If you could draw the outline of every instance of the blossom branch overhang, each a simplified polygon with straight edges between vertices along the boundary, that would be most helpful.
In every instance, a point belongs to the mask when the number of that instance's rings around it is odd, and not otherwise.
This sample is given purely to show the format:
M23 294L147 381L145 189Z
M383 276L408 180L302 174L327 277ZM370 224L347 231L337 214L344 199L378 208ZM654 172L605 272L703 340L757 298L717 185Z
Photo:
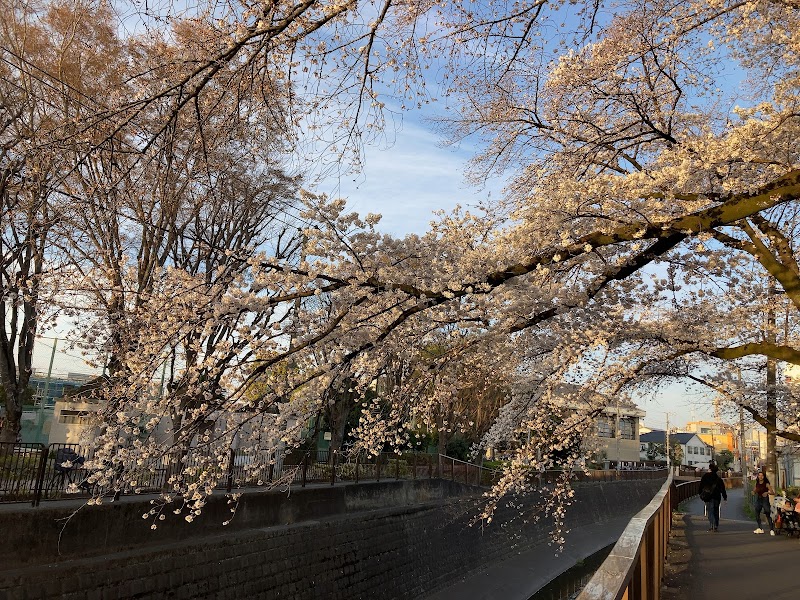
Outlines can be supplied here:
M509 329L509 333L515 333L536 325L562 312L585 305L595 297L608 285L613 281L625 279L660 256L672 249L687 237L686 233L675 232L670 235L659 239L644 251L633 256L615 268L609 269L596 279L588 288L581 302L552 308L537 314L533 317L517 323Z
M427 299L431 307L443 301L476 293L487 293L513 279L534 272L537 268L584 255L597 248L645 239L665 239L677 243L679 234L685 237L709 231L716 227L733 224L759 212L787 202L800 199L800 169L794 169L752 193L734 194L719 198L719 204L696 212L661 223L640 222L625 225L608 232L593 232L564 247L550 249L541 253L528 262L511 265L504 269L487 274L482 281L469 282L458 289L439 292L401 283L383 282L372 276L359 284L363 286L400 291L414 297ZM628 266L633 272L645 264L632 264ZM658 255L651 249L652 259Z
M800 350L788 346L780 345L768 342L754 342L736 346L716 349L707 353L711 356L726 360L732 360L748 356L757 355L798 365L800 365Z
M329 283L324 290L333 291L353 286L370 288L373 292L386 291L400 291L411 297L426 300L400 312L376 338L360 345L343 357L340 365L345 365L362 353L376 347L409 318L431 308L472 293L485 293L515 278L534 271L538 266L554 262L559 253L571 257L577 257L589 252L589 245L593 248L646 238L655 238L656 242L618 267L603 274L589 290L587 299L593 297L611 281L625 278L694 233L711 230L715 227L733 223L763 210L800 197L800 170L794 170L751 194L732 195L721 204L662 224L629 224L610 233L595 232L562 249L552 249L527 263L514 265L502 271L491 273L483 280L489 286L465 285L461 289L437 292L402 283L383 282L373 276L362 281L356 278L344 279L318 275ZM569 307L551 307L532 318L512 326L510 332L520 331L550 318ZM345 316L344 312L322 332L297 348L293 352L317 342L331 334ZM247 379L256 378L287 355L260 363ZM280 298L280 301L305 295L299 292ZM368 300L368 296L362 296L355 304L362 304ZM311 276L304 271L296 270L296 274Z
M778 257L777 259L773 253L747 221L742 219L741 227L751 240L752 244L747 245L744 249L754 256L767 272L779 282L794 305L800 308L800 277L798 273L798 267L787 241L776 229L764 221L756 221L759 229L763 234L768 236L775 246Z
M776 240L776 251L778 258L776 259L771 250L762 242L754 237L755 233L753 229L745 223L743 228L753 242L741 240L717 230L712 233L714 238L727 247L744 252L753 256L772 277L780 283L786 295L796 308L800 308L800 270L785 236L774 227L769 226L771 240ZM767 228L762 225L758 227L764 232Z
M383 281L374 276L365 278L353 277L344 279L323 273L314 273L315 277L329 283L318 290L300 291L271 299L269 304L279 304L299 298L314 296L321 292L332 292L351 286L371 288L377 291L400 291L408 296L426 300L421 309L433 307L449 300L473 294L488 293L511 280L534 272L537 268L584 255L600 247L645 239L655 239L659 241L614 272L607 272L605 285L612 280L625 278L690 235L711 231L717 227L733 224L767 209L791 201L800 199L800 169L795 169L752 193L731 195L718 198L719 204L660 224L644 222L627 224L609 232L593 232L564 247L548 249L526 263L518 263L488 274L481 280L466 283L458 289L437 291L399 282ZM310 278L311 274L308 270L290 268L265 262L264 267Z
M316 335L298 344L286 352L269 359L260 362L250 373L247 378L246 382L254 381L267 372L271 367L285 359L300 351L310 347L324 339L330 335L348 315L348 310L344 309L320 332ZM368 296L362 296L350 306L355 307L365 303L368 299ZM321 370L318 374L322 374Z
M791 242L787 239L786 235L764 216L757 214L750 218L763 234L769 238L770 242L774 247L777 255L783 264L789 266L796 275L800 275L800 269L795 258Z
M696 341L684 340L673 338L669 339L662 339L663 342L674 344L678 343L687 346L683 349L678 351L672 358L697 353L723 360L734 360L751 356L763 356L770 359L778 360L793 364L800 365L800 350L787 346L764 341L760 342L753 342L730 347L704 348L698 347Z

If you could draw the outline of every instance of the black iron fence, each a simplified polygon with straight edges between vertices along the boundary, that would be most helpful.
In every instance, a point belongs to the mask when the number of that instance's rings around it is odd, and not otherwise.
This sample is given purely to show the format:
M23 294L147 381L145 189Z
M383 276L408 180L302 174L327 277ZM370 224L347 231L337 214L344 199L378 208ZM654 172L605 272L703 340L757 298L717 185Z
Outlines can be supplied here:
M498 481L501 472L449 457L415 452L375 454L371 455L320 451L313 454L295 452L286 455L255 451L251 449L230 450L222 459L211 461L195 452L166 454L159 460L136 471L118 472L103 478L104 487L95 482L90 469L93 449L77 444L0 444L0 502L31 502L35 507L43 500L127 493L157 493L172 490L177 478L183 486L199 475L194 472L213 470L210 478L218 482L216 487L230 492L237 489L284 484L330 484L388 480L441 478L477 486L489 487ZM607 481L623 479L665 478L665 471L649 470L609 470L575 471L570 478L582 481ZM556 471L531 473L541 485L552 483L564 475Z
M197 453L171 453L139 470L116 474L102 487L95 482L89 467L94 456L93 449L77 444L5 444L0 444L0 503L31 501L35 507L43 500L114 494L118 492L156 493L170 490L178 478L184 484L196 477L194 470L215 471L210 477L218 482L217 487L228 491L281 483L305 486L312 483L327 483L377 481L393 479L440 478L443 466L436 456L414 452L369 455L330 453L324 450L313 454L292 453L285 455L247 450L231 450L223 460L209 461ZM481 485L491 485L494 480L489 469L465 464L449 470L450 477L459 481Z
M69 496L81 496L88 497L98 491L90 481L91 471L83 465L92 458L92 451L78 444L18 444L0 443L0 502L12 502L31 501L35 507L42 499L57 499Z

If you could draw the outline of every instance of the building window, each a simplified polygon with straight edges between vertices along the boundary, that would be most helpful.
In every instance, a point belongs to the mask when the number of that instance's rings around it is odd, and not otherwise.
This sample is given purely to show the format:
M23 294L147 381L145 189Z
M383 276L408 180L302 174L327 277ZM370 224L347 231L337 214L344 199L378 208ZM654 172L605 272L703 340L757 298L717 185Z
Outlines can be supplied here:
M614 431L613 420L608 417L601 416L597 420L597 433L598 437L609 438L614 438Z
M701 428L700 432L702 433L700 434L711 434L712 432L711 428Z
M89 413L85 411L71 410L62 410L59 415L58 420L60 423L69 424L84 424L88 423L89 417Z
M631 440L635 440L635 422L633 418L623 418L619 420L620 426L620 435L621 439Z
M700 449L700 455L705 455L705 449L706 448L702 447Z

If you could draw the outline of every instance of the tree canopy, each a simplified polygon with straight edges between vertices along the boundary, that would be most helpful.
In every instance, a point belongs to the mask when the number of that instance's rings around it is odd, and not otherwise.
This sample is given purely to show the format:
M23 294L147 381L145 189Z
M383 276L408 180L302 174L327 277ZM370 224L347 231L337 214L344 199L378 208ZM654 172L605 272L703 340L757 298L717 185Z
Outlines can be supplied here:
M4 235L28 231L38 197L58 204L53 226L68 227L70 243L52 240L45 268L28 272L25 281L53 282L55 257L67 261L52 300L97 318L91 330L99 355L111 357L98 440L100 455L134 473L175 450L199 455L193 479L174 478L174 488L198 511L219 474L212 468L235 442L259 446L298 444L302 425L340 399L357 395L382 379L392 384L363 407L354 447L371 452L405 445L421 423L440 430L463 426L447 416L477 388L507 397L483 443L511 443L512 462L494 497L527 488L526 470L580 462L580 441L609 400L680 376L702 382L787 439L799 440L797 403L792 390L767 379L772 360L800 364L794 318L800 303L800 269L795 248L799 193L800 7L790 0L569 2L495 2L313 0L184 5L126 13L131 7L66 1L34 7L5 2L10 19L2 45L3 135L4 215L16 210L19 189L31 190L20 228L3 219ZM386 116L442 99L448 104L435 123L450 144L469 143L479 148L466 174L476 184L497 173L510 177L504 197L491 205L445 215L427 232L396 239L379 232L377 216L349 214L344 200L297 189L287 167L295 159L304 173L335 163L359 167L362 147L384 131ZM55 62L41 49L47 28L72 23L49 43L60 52ZM153 382L167 363L171 375L166 394L153 394ZM3 300L17 307L13 277L4 270ZM21 255L4 244L3 268ZM53 171L43 196L33 184ZM476 376L470 385L458 385L467 372ZM46 111L31 117L17 106Z

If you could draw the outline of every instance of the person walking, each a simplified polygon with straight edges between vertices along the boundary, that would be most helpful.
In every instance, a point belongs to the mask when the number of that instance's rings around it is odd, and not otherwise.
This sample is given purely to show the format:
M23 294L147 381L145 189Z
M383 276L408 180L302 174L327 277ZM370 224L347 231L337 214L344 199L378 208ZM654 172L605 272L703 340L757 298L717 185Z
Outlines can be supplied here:
M774 491L768 479L763 471L759 471L756 476L755 485L752 493L756 496L755 515L757 526L753 533L760 534L765 533L761 526L761 512L763 511L766 517L770 530L770 535L775 536L774 526L771 514L770 495L774 495Z
M709 463L709 471L703 475L700 481L700 496L706 505L706 512L709 522L709 531L718 532L720 512L720 504L723 498L727 503L727 494L724 480L718 474L718 466L714 463Z

